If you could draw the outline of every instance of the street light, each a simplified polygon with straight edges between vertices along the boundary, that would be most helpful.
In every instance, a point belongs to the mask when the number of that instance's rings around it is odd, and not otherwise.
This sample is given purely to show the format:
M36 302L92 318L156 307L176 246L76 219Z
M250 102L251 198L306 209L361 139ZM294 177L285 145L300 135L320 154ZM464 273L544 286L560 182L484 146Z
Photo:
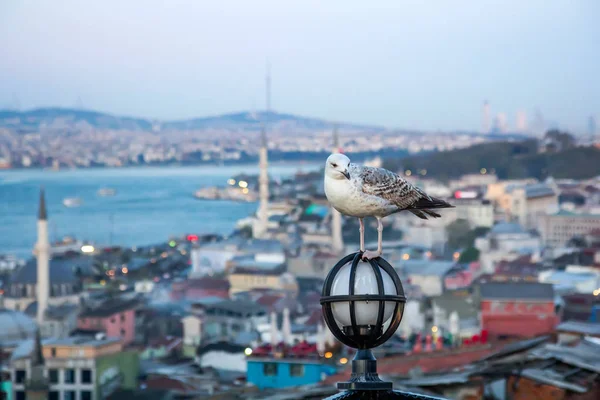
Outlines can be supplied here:
M394 391L392 382L386 382L380 379L377 373L377 363L371 349L385 343L397 330L402 318L406 299L400 279L393 267L381 257L367 261L362 261L362 251L346 256L339 261L328 274L325 280L320 301L325 322L332 333L340 342L358 350L352 362L352 373L349 381L337 383L337 388L345 391L328 398L328 400L341 399L431 399L430 397Z
M399 277L391 265L381 258L365 262L361 261L362 253L358 252L347 256L338 262L329 273L324 284L321 300L325 322L335 337L347 346L358 349L352 364L352 376L349 382L338 383L338 389L357 390L392 390L392 383L382 381L376 373L376 361L370 349L379 346L392 336L400 324L406 300Z

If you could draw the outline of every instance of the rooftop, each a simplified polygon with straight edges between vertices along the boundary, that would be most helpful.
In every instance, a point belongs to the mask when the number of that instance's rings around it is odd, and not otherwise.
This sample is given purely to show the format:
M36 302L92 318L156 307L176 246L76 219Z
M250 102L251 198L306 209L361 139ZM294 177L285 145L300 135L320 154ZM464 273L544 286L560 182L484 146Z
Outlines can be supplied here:
M426 260L409 260L400 262L400 270L404 272L407 275L430 275L443 276L447 274L456 264L452 261Z
M50 284L73 283L77 281L77 270L84 274L91 272L93 262L93 258L88 256L65 256L63 257L56 257L51 259L49 265ZM37 283L37 260L32 257L26 264L14 271L10 278L10 284L33 284Z
M125 299L125 300L116 298L118 299L111 299L106 301L97 307L84 309L80 315L80 318L99 318L108 317L121 312L132 309L140 305L139 299Z
M499 234L522 234L527 233L520 224L516 223L500 222L493 226L490 232L492 234L498 235Z
M480 288L481 294L481 298L487 300L491 299L508 300L526 299L531 300L554 300L554 290L552 284L537 283L529 282L509 282L505 283L495 282L483 283Z
M596 336L600 337L600 324L598 323L577 321L569 321L561 323L557 326L556 330L559 332L570 332L579 333L585 335Z

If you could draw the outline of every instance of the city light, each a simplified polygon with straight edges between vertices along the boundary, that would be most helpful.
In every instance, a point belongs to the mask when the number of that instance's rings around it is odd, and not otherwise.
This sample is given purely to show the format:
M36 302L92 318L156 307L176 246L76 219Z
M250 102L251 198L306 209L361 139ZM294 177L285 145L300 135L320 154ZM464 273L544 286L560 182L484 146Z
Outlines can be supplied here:
M329 359L333 357L333 353L329 351L324 354L324 355L326 359Z
M480 173L483 175L487 173L487 169L485 168L481 168Z
M426 258L430 259L432 257L432 253L431 251L427 251L425 254Z
M460 255L460 253L458 252L454 252L453 254L453 258L455 261L459 259Z
M171 247L175 247L177 245L176 241L172 240L169 242L169 246Z
M249 193L249 189L248 188L244 188L242 191L243 194L247 194Z
M101 280L100 283L100 285L104 286L106 283L106 281L105 280Z
M425 169L424 169L420 171L420 174L424 176L427 174L427 170Z
M228 179L227 183L230 185L235 185L236 182L235 179Z
M239 181L239 184L238 182L239 187L243 188L247 188L248 187L248 183L245 181Z
M599 288L595 290L594 289L593 294L595 296L599 296L600 294L600 288Z
M348 359L344 357L339 360L340 364L347 364L348 360Z
M93 253L95 249L92 245L83 245L81 248L81 252L84 253Z
M437 333L438 332L438 328L437 326L433 326L431 329L431 330L433 333Z
M405 173L406 176L411 176L412 173L411 170L406 170Z
M244 352L246 356L250 356L252 353L253 352L251 348L246 348Z
M123 267L121 270L123 274L127 274L128 273L128 269L127 267Z
M402 256L402 259L405 260L405 261L410 259L410 255L408 253L404 253Z
M186 239L189 241L197 241L198 239L198 235L192 234L188 235L187 235Z

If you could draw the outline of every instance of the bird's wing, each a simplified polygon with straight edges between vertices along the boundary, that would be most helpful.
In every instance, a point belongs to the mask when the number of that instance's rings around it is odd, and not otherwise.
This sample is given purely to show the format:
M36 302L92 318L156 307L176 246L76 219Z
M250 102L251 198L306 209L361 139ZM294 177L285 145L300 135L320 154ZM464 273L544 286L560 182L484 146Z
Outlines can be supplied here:
M401 209L409 207L421 198L428 197L425 193L398 175L386 169L369 167L363 166L358 178L362 181L362 191L367 194L380 197L396 205Z

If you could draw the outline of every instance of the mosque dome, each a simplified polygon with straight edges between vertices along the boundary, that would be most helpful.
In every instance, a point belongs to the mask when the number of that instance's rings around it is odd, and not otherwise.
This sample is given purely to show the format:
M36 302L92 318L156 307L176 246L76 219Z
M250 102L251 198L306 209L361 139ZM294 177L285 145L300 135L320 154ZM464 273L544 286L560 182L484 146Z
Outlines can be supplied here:
M0 345L5 346L11 346L25 339L34 339L37 328L35 321L22 312L10 310L4 308L0 308Z

